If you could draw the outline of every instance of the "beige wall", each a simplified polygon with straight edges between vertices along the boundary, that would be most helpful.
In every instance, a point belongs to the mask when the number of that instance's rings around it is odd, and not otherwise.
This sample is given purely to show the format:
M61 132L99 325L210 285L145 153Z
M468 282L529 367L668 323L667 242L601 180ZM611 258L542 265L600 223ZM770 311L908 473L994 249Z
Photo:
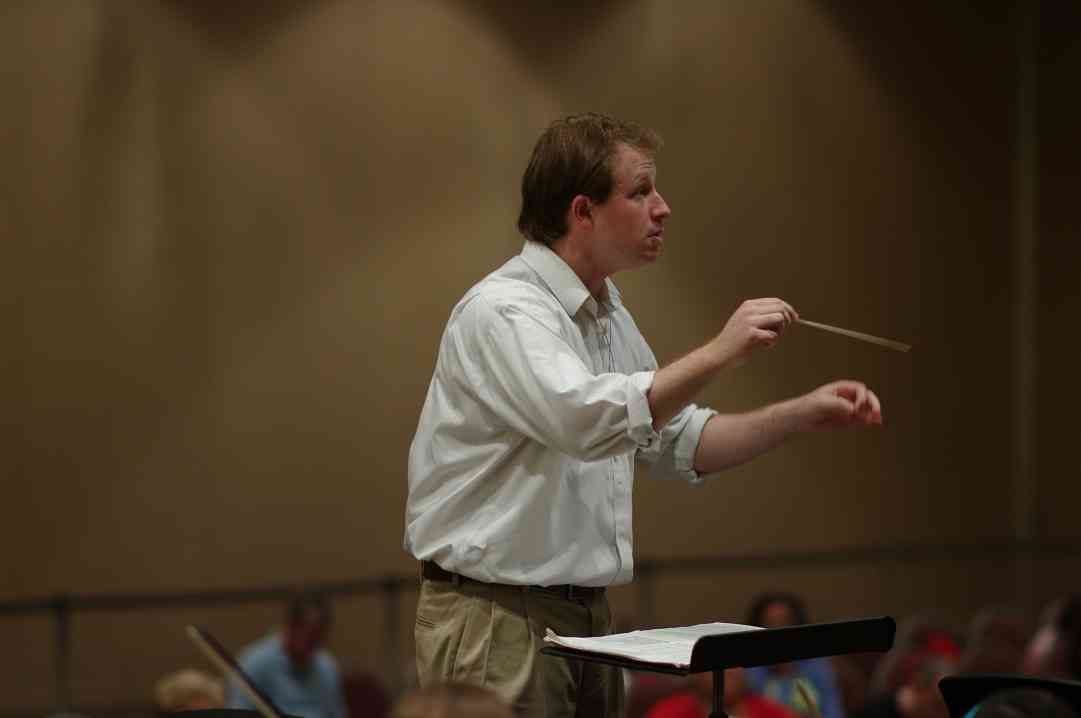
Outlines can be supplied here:
M797 328L780 347L710 386L702 402L736 411L789 396L841 375L867 380L884 398L886 428L803 438L700 489L638 482L636 552L651 559L916 542L973 542L1009 536L1011 529L1011 351L1014 40L1008 12L929 9L863 11L831 2L607 2L574 13L494 2L277 2L258 12L219 3L72 0L10 3L0 12L0 164L8 287L4 419L11 448L1 600L57 593L207 589L372 576L414 569L400 547L406 454L447 312L466 287L516 251L517 184L532 141L553 117L589 109L635 118L662 131L659 186L674 209L667 255L660 264L617 280L662 363L710 336L744 297L782 295L809 318L912 341L907 356ZM942 559L936 561L672 578L659 584L658 620L671 623L740 617L751 594L768 585L799 589L820 618L933 610L959 621L981 604L1019 598L1001 563ZM75 693L79 701L143 700L154 677L181 663L198 663L178 626L200 619L237 647L275 619L276 608L84 616L76 618ZM1075 422L1055 412L1053 387L1041 393L1041 447L1039 498L1054 537L1077 537L1062 497L1076 497ZM3 691L0 708L48 703L51 635L47 621L0 619L0 639L20 647L2 674L27 677ZM1077 322L1077 275L1061 268L1077 249L1041 253L1056 320L1040 324L1041 371L1072 381L1076 343L1057 330ZM380 666L378 602L360 599L342 604L334 647L350 669ZM1057 219L1040 229L1076 248L1077 216L1059 199ZM1036 599L1062 589L1073 563L1043 564ZM1056 180L1060 199L1077 190L1077 173ZM1055 142L1074 143L1072 124L1048 129ZM613 592L621 611L633 611L633 588Z

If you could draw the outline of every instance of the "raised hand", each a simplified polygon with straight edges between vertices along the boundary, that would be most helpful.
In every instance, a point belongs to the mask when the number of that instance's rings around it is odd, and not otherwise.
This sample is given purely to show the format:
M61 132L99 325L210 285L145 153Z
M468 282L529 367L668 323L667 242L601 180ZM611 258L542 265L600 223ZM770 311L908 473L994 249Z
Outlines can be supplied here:
M780 335L799 315L791 305L778 298L763 298L744 301L731 316L722 330L710 343L724 364L734 366L743 362L755 348L760 346L771 347L776 343Z
M799 410L806 428L835 428L853 425L879 425L883 424L881 405L877 396L862 383L848 380L840 380L820 387L798 399Z

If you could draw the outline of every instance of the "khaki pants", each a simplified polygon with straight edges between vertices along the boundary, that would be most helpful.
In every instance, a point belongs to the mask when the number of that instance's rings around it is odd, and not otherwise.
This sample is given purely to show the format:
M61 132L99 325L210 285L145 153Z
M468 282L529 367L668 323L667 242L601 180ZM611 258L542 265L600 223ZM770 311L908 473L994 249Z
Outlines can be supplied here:
M512 705L517 715L526 718L618 718L623 712L622 675L618 669L600 663L571 660L539 654L546 628L565 636L600 636L610 632L611 617L606 597L600 592L593 597L572 600L548 591L463 580L459 583L422 579L415 628L418 675L421 686L452 680L479 684L493 689Z

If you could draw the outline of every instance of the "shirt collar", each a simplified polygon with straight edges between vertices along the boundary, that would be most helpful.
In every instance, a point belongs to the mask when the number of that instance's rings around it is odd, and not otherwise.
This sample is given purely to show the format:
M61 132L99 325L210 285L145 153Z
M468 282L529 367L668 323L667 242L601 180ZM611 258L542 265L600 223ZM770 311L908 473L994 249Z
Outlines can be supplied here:
M527 239L520 256L538 274L569 315L573 318L584 305L590 313L596 316L610 312L621 305L621 295L610 278L605 278L606 292L607 296L597 303L576 273L553 251L547 245Z

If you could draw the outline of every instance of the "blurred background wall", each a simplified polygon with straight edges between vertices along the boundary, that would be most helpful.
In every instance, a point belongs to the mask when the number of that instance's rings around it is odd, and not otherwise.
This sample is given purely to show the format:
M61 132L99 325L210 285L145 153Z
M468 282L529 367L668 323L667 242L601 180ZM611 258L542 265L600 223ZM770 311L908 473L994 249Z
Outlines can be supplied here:
M745 297L782 295L809 318L912 342L909 356L795 327L777 348L710 385L701 402L732 412L791 396L840 376L866 380L884 400L884 429L803 437L700 488L637 482L636 553L642 560L757 555L884 546L978 546L1005 541L1077 542L1078 268L1078 10L1066 3L864 3L824 0L721 2L621 0L577 6L471 0L214 3L191 0L12 0L0 8L0 230L4 237L4 540L0 601L66 594L217 589L408 574L416 567L400 547L407 451L448 311L467 287L517 251L517 186L533 142L552 118L589 109L634 119L661 131L659 187L674 209L664 261L616 281L662 364L713 335ZM755 565L726 573L674 575L657 581L654 620L663 624L742 619L750 595L770 586L806 595L816 618L931 612L959 622L987 603L1009 603L1032 613L1049 597L1077 587L1078 553L959 555L900 551L896 561ZM142 702L161 673L199 660L179 629L188 621L205 623L236 648L277 620L277 605L76 615L71 689L77 703ZM0 710L51 703L51 623L37 616L1 619ZM385 671L377 599L340 602L332 647L349 669ZM613 591L615 607L633 624L633 587ZM400 616L403 651L411 644L411 595Z

